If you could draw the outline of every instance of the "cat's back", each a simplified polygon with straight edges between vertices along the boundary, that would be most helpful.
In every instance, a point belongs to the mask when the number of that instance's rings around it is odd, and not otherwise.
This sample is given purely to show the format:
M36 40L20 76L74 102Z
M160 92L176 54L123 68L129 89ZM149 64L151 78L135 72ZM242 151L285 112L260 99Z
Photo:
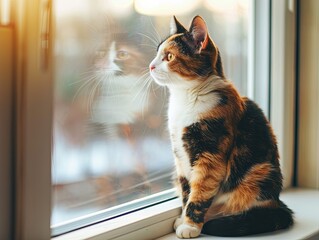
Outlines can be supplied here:
M276 138L270 125L262 110L258 106L255 102L247 98L242 98L244 105L244 109L241 117L238 123L233 146L230 150L230 158L228 161L228 165L229 171L223 186L224 190L227 192L238 187L243 181L250 182L250 184L259 186L260 195L262 199L277 199L282 187L282 177L279 165L279 157Z
M278 155L277 142L271 126L269 122L260 107L253 101L245 97L242 98L244 105L244 109L241 118L238 123L237 128L236 140L235 145L239 148L248 148L247 151L249 151L251 156L256 157L255 161L263 161L268 159L262 159L270 155L275 159L269 159L269 160L273 161L277 161Z

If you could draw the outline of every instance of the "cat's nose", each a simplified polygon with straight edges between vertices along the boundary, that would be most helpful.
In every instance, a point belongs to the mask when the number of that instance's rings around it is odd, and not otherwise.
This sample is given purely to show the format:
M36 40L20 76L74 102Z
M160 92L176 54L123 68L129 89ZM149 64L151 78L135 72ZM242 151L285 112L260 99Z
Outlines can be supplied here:
M155 69L155 65L150 65L150 69L151 71Z

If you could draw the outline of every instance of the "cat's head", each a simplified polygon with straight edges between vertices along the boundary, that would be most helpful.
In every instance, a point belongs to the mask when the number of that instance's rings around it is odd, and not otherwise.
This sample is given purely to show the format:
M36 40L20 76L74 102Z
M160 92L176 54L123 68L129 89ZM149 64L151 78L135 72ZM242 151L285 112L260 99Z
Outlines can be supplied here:
M139 75L144 68L145 64L145 54L141 51L139 43L136 38L132 37L127 33L113 33L105 39L95 51L94 62L94 66L96 70L103 74L115 76Z
M174 16L171 21L170 26L170 36L158 46L158 51L156 56L150 65L150 71L151 75L159 85L187 87L193 86L201 82L214 75L224 78L224 76L220 54L217 47L208 34L208 30L205 21L199 16L194 17L188 31Z

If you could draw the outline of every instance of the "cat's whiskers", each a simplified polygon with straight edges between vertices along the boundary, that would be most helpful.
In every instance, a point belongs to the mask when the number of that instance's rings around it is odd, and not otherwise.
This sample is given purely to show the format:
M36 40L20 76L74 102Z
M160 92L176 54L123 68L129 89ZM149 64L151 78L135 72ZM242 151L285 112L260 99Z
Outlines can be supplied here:
M156 37L155 35L155 39L157 39L158 43L161 42L161 37L157 30L156 29L150 17L149 20L149 21L153 30L154 30Z
M85 81L85 82L88 81L88 78L84 78L80 79L80 80L69 83L68 86L71 86L79 84Z
M102 81L101 79L97 79L97 81L95 81L95 83L91 89L91 90L88 97L87 104L87 111L90 111L92 115L92 107L91 107L95 97L96 93L96 91L98 87L101 83Z
M141 82L144 83L144 79L147 75L148 76L149 73L148 70L142 70L142 74L136 81L134 85L135 86L141 85L140 84Z
M110 73L103 75L103 79L102 83L103 83L102 87L106 86L106 93L111 93L115 91L116 90L115 88L116 84L114 84L114 74Z
M103 84L109 83L108 85L112 92L112 86L113 88L115 84L111 82L113 78L113 74L109 73L104 72L106 71L101 70L97 71L92 70L90 71L85 72L81 75L86 75L89 73L94 73L88 77L81 80L77 81L77 83L81 82L86 81L77 91L74 97L73 101L75 100L80 93L80 92L85 90L86 88L88 92L88 94L84 94L87 96L86 101L86 105L87 111L92 113L93 109L92 110L92 105L98 89L103 89L101 88L105 85ZM74 84L76 83L71 83Z
M85 90L85 88L89 87L89 86L95 82L94 80L97 78L96 75L91 76L90 78L82 80L87 82L85 82L85 83L81 85L74 95L73 99L73 103L74 102L80 93L81 92Z
M135 101L137 101L143 106L144 106L149 97L149 91L150 87L152 84L152 79L150 78L148 69L146 70L144 70L144 74L142 74L136 82L135 85L138 85L139 89L135 95L132 99L133 103ZM142 111L142 117L144 114L144 108Z
M143 43L138 44L141 46L146 46L151 48L155 50L157 49L157 46L149 44Z
M149 74L149 70L144 68L140 68L142 74L141 77L138 78L137 81L140 81L142 77L148 74Z
M162 88L156 84L153 84L151 86L153 94L155 95L153 96L156 96L156 92L158 89L162 90L160 89L164 89ZM151 76L149 74L148 79L148 81L151 81L153 83L153 80Z
M91 66L87 68L87 71L84 71L78 74L81 76L85 75L89 73L95 72L95 69L97 69L93 66Z
M94 79L95 75L95 70L93 69L94 70L87 71L80 74L78 75L81 76L81 79L77 81L74 81L68 84L70 86L71 86L81 83L85 81L92 81L90 80Z
M149 81L146 87L146 91L144 91L144 94L142 96L141 101L140 101L143 106L144 106L147 101L149 98L150 93L149 90L151 83L150 81ZM144 119L144 113L145 109L143 107L141 114L142 112L142 116ZM148 107L148 104L146 104L146 107Z
M138 34L142 36L143 36L148 39L156 46L158 46L159 42L155 39L154 39L151 37L143 33L139 33L141 32L137 33Z

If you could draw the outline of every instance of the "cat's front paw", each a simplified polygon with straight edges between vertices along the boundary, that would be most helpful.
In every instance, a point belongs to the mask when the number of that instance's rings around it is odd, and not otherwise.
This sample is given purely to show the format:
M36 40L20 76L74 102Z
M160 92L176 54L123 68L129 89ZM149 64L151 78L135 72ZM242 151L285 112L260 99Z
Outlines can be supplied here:
M176 230L176 234L178 238L194 238L199 236L202 230L197 227L188 225L189 224L182 224L178 226Z
M176 230L183 222L182 218L180 217L179 217L175 220L174 225L174 230Z

